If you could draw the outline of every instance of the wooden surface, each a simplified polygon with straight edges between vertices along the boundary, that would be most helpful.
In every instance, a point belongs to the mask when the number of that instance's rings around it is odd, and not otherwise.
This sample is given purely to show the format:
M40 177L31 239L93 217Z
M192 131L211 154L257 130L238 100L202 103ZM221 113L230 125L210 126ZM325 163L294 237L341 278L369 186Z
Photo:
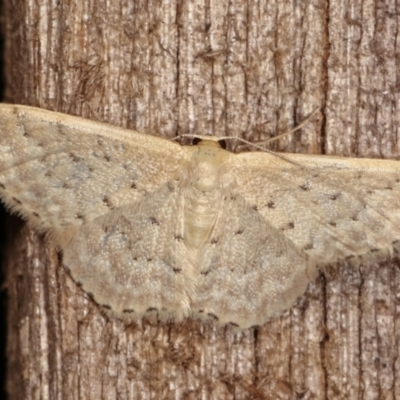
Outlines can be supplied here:
M398 138L400 111L398 84L399 23L395 2L253 1L111 1L45 2L5 0L3 22L6 39L6 100L87 117L167 137L190 133L243 137L254 142L291 129L317 107L321 110L301 131L270 146L283 151L398 159L400 148ZM9 399L392 399L400 396L399 357L399 265L397 259L355 268L346 264L329 267L290 311L259 328L236 333L229 328L217 328L194 321L164 324L148 321L128 326L103 316L88 296L75 285L62 268L62 257L44 240L20 225L9 231L7 255L9 306L8 315Z

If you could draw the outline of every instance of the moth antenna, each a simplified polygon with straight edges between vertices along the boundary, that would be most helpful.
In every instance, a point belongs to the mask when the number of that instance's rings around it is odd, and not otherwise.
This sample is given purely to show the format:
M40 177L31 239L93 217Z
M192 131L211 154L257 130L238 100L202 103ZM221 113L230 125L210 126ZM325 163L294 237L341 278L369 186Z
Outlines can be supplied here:
M296 127L288 131L263 141L259 141L254 143L248 142L247 143L247 144L255 147L256 148L261 148L256 146L262 146L264 145L280 139L285 136L292 134L297 131L299 130L308 123L311 118L316 114L316 112L320 110L319 108L316 108L313 112ZM239 150L243 145L238 147ZM263 149L262 147L263 151L265 151L264 147Z
M180 138L184 137L188 137L194 139L209 140L213 141L232 140L237 140L245 144L241 146L250 146L261 151L275 156L291 164L301 167L301 165L287 158L282 154L267 149L257 144L251 142L239 137L232 137L228 136L222 137L216 137L212 136L200 135L183 134L171 139L175 141ZM240 146L236 147L237 150Z

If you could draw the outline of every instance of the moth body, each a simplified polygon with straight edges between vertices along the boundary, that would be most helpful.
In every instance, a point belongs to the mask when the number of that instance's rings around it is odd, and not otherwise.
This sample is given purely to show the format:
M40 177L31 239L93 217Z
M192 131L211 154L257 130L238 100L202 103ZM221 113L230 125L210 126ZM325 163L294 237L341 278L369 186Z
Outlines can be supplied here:
M192 154L189 166L189 183L184 192L184 242L186 247L195 259L198 265L200 252L205 244L210 238L212 230L215 224L221 205L221 200L223 195L221 185L221 177L223 160L229 158L231 154L220 147L219 142L204 140L198 145L192 147Z

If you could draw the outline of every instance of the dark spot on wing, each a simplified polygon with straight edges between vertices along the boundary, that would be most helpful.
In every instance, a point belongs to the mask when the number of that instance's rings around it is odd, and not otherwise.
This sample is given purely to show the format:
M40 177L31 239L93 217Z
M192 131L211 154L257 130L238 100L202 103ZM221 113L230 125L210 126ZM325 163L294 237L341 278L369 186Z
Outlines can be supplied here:
M180 241L184 240L183 239L183 237L179 235L176 235L174 236L175 240Z
M335 221L331 221L329 222L328 222L330 226L335 227L337 226L337 223Z
M357 216L352 216L350 219L356 222L358 221L358 216L356 215Z
M251 208L255 211L258 211L258 209L257 205L253 205Z
M175 187L172 182L168 182L167 185L167 189L168 187L169 191L173 192L175 191Z
M1 183L0 182L0 187L1 189L5 189L5 185Z
M103 203L111 210L113 210L115 208L112 204L111 201L108 196L104 196L102 200Z
M218 243L219 239L220 238L215 238L211 239L210 243L213 244L214 244Z
M72 160L72 161L77 162L81 161L82 159L82 158L78 156L71 152L70 151L69 156Z
M33 212L32 215L38 218L40 218L40 216L37 212Z
M147 258L147 262L150 262L154 259L151 258Z
M76 281L76 285L80 288L82 288L83 285L82 282L78 281ZM69 275L70 273L70 271L68 270Z
M150 307L145 311L148 312L152 312L156 311L157 313L158 309L155 307Z
M244 230L242 229L240 229L236 231L235 234L236 235L241 235L242 234Z
M134 310L132 309L125 309L124 308L123 313L125 313L129 314L134 313Z
M103 145L103 140L102 139L98 139L97 142L98 145L101 146Z
M67 134L64 132L64 128L63 125L59 122L56 123L57 129L57 131L59 135L64 136Z
M207 276L210 271L211 270L207 270L205 271L201 271L200 274L204 276Z
M273 201L269 201L271 202L268 202L267 207L272 209L275 208L275 203Z
M372 248L371 251L372 253L377 252L381 251L380 250L376 248Z
M389 186L385 187L386 190L393 190L393 188Z
M229 325L233 327L239 327L239 325L238 324L233 322L230 322L226 325Z
M289 222L287 225L287 229L294 229L295 225L293 221Z
M101 306L105 309L111 310L111 307L110 306L106 304L102 304Z
M172 268L173 272L177 274L181 273L182 271L182 269L178 268Z
M305 249L305 251L313 249L314 247L312 243L310 243L306 244L303 248L304 251Z
M156 218L152 216L152 217L149 218L150 222L152 225L156 225L159 226L160 224L160 223Z
M276 258L280 258L284 255L284 251L282 250L278 250L280 251L275 254Z
M83 215L84 214L78 213L77 212L76 217L77 219L84 220L85 219Z
M109 155L104 154L104 159L108 162L110 162L111 158Z
M132 182L130 187L132 188L130 189L137 189L137 186L135 182Z
M307 182L301 185L300 186L301 189L305 191L307 191L311 190L311 188L309 182Z
M231 195L230 200L232 201L236 201L237 199L238 198L234 195Z
M17 204L22 205L22 202L18 199L16 197L12 197L12 200L17 203Z
M66 182L63 182L62 187L64 189L71 189L72 187L73 186Z
M207 315L215 320L219 320L219 318L213 313L208 313Z

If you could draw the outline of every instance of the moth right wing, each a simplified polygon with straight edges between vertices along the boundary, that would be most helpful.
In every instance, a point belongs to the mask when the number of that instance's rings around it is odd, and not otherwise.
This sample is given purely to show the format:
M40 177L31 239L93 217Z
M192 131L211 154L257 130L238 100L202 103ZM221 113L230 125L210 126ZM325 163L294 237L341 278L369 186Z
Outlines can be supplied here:
M192 278L193 272L183 240L183 199L178 182L170 182L149 194L143 201L116 209L85 224L65 247L63 253L63 262L73 278L94 300L115 317L130 320L146 315L158 316L163 319L172 317L177 320L190 315L190 300L195 294L195 285Z
M31 226L42 232L50 231L53 237L61 235L67 227L79 227L88 222L117 208L136 203L149 194L171 181L178 179L180 167L184 161L185 153L180 145L163 139L97 122L31 107L15 105L0 104L0 196L8 207L28 221Z

